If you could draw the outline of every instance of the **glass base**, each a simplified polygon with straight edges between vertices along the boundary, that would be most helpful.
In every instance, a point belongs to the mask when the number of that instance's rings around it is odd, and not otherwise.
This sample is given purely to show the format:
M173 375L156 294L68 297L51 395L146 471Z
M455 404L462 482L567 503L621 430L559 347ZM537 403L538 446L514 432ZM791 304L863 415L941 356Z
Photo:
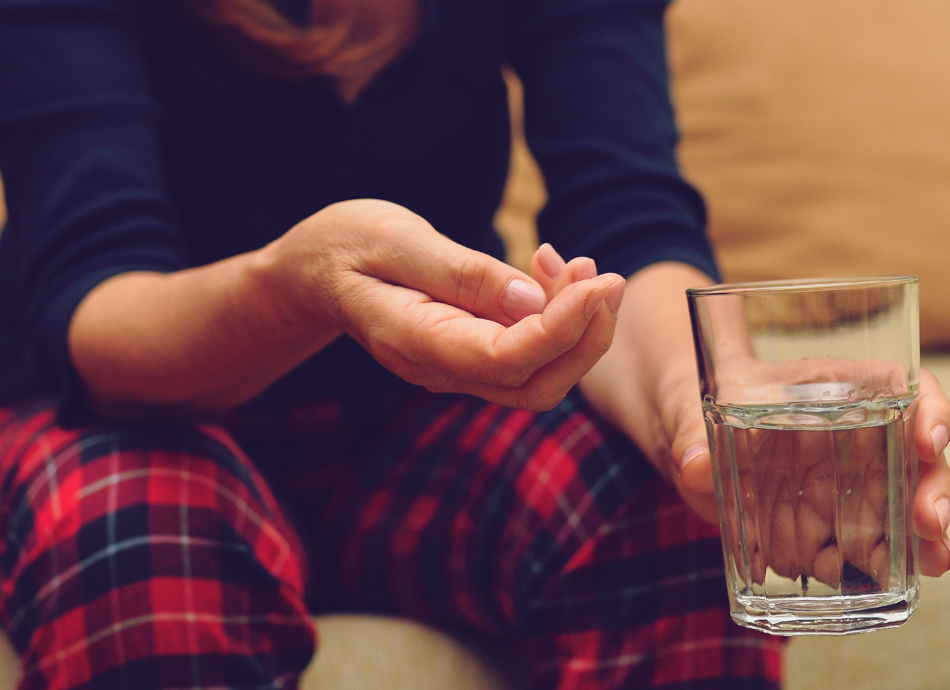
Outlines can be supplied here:
M907 621L916 609L918 603L917 590L905 594L883 593L850 596L788 597L737 596L732 618L740 625L777 635L843 635L859 633L900 626Z

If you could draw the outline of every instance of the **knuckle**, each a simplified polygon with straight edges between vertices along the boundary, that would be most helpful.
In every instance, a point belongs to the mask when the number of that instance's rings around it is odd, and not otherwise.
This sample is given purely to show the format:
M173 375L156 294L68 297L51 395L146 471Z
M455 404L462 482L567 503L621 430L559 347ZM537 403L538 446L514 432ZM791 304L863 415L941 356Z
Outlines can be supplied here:
M499 369L492 369L490 381L497 385L510 388L517 388L523 386L530 377L532 372L523 368L513 368L503 367Z
M534 369L525 365L525 363L512 356L500 355L496 352L492 352L481 360L482 364L477 374L481 379L495 385L510 388L518 388L524 385L534 373Z
M468 311L472 311L479 302L489 281L491 270L491 258L473 251L465 251L458 261L455 272L457 276L456 289L456 305Z
M599 333L594 336L590 345L592 352L598 359L608 352L612 344L613 338L613 332L608 333Z

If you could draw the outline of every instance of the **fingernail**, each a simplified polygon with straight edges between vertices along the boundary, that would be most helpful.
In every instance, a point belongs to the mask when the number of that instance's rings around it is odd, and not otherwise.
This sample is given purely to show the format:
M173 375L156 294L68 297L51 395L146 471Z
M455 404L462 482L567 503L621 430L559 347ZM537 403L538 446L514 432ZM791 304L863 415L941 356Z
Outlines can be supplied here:
M682 471L688 464L701 455L708 454L708 449L704 446L700 445L696 445L690 447L684 452L680 462L680 470Z
M935 458L939 458L947 446L950 439L948 436L948 432L945 426L941 424L938 424L932 429L931 434Z
M511 319L518 321L529 315L542 312L545 304L545 296L541 288L520 279L514 279L508 285L502 298L502 307L505 314Z
M544 243L539 247L538 254L539 263L543 271L549 278L554 279L558 278L562 272L565 263L549 243Z
M945 497L937 500L934 505L937 514L940 522L942 532L946 533L950 524L950 499Z
M608 290L608 286L601 286L592 291L588 296L585 303L584 313L587 319L591 319L598 309L604 302Z
M605 299L605 303L612 315L617 316L625 293L626 282L622 280L616 282L609 287Z
M574 272L574 276L575 280L583 280L595 278L597 274L596 264L593 260L588 258L577 266Z

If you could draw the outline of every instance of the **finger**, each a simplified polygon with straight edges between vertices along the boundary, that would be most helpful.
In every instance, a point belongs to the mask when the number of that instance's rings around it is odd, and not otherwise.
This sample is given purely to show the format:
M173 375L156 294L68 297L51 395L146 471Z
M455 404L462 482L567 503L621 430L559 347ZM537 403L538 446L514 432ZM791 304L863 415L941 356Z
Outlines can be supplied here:
M552 299L557 293L556 285L564 270L566 264L563 259L549 243L544 243L533 254L530 264L531 275L535 279L545 292L548 300Z
M814 562L813 573L816 579L830 587L837 589L840 585L841 577L841 562L838 547L836 543L830 543L822 548L816 556Z
M564 393L577 383L609 349L615 332L620 301L624 293L625 281L617 274L605 274L594 279L606 282L613 278L604 297L594 310L588 327L577 344L556 359L540 368L533 376L526 387L526 395L544 399L544 391L550 388L563 389ZM544 405L553 407L559 399ZM565 288L563 293L573 289L572 285Z
M603 314L596 318L603 307L609 294L623 284L622 278L615 274L607 274L591 279L572 284L555 296L541 315L533 315L507 329L495 342L496 358L510 368L523 370L527 375L522 380L512 383L520 387L535 371L561 357L580 344L587 331L591 331L588 341L595 338L605 327ZM611 339L616 317L611 315L609 330ZM582 359L585 346L574 355Z
M917 402L917 409L915 425L915 446L919 459L926 463L931 463L941 456L948 443L948 429L950 429L950 404L937 379L929 370L920 369L920 392Z
M511 406L535 410L547 410L557 405L567 393L593 366L608 349L612 340L616 325L616 314L606 306L612 292L622 292L624 281L615 274L606 274L594 280L605 281L612 278L615 282L608 288L606 297L595 305L588 327L574 347L536 370L522 386L501 391L492 386L474 386L468 391L473 394ZM585 285L587 281L566 288L552 304L565 295L570 295L577 286Z
M558 280L555 286L555 294L572 283L590 279L597 275L597 270L595 261L587 257L576 257L568 263Z
M577 281L591 279L597 275L596 263L592 259L585 257L578 257L565 264L563 260L550 244L544 244L536 251L531 263L531 272L532 276L544 290L548 300L552 299L565 287Z
M920 478L914 498L913 511L914 529L921 538L930 541L936 541L942 538L950 525L950 470L945 459L941 457L937 462L919 465Z
M886 360L866 360L854 361L846 359L826 357L808 357L810 358L786 360L770 364L772 382L790 385L809 383L829 384L834 383L842 384L828 389L835 397L843 396L853 399L874 398L876 394L886 391L888 395L907 393L907 370L904 363Z
M684 380L677 391L670 391L668 395L669 404L674 405L676 410L675 434L671 449L671 454L678 474L685 490L702 494L712 493L714 489L711 459L705 422L696 383L690 380Z
M710 524L719 526L718 512L716 500L712 492L698 491L691 490L686 488L680 475L673 473L672 478L673 484L682 500L690 509L696 515ZM756 567L760 563L752 562L754 574L762 571L762 575L753 575L760 578L759 583L764 576L764 570Z
M433 301L421 293L380 283L378 289L390 293L390 303L383 316L392 323L385 348L403 353L403 359L413 363L417 374L412 381L440 391L475 392L466 384L479 384L514 389L525 383L535 371L575 347L582 338L596 311L602 306L614 283L623 281L616 274L608 274L592 280L574 284L564 291L539 315L532 315L506 329L497 323L475 317L454 307ZM410 373L396 370L405 378ZM375 353L382 348L370 348Z
M921 574L927 576L934 577L938 577L950 570L950 541L946 537L937 541L921 541L919 545L919 562Z
M378 236L382 238L371 259L367 259L367 269L370 274L392 284L423 292L439 302L454 306L477 316L505 325L516 323L528 315L541 313L547 301L544 292L534 279L515 268L486 254L465 247L440 234L424 219L404 209L384 212L391 205L385 205L375 221L382 229Z

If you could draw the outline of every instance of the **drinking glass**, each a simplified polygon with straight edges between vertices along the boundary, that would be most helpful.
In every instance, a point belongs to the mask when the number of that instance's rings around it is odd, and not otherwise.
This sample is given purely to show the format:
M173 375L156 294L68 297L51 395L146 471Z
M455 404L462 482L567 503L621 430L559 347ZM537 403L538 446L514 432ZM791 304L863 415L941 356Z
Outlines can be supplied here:
M732 617L742 625L777 634L846 634L902 625L916 609L918 597L917 539L912 530L912 501L918 476L913 431L919 380L918 280L912 276L899 276L717 285L687 290L699 370L701 393L712 463Z

